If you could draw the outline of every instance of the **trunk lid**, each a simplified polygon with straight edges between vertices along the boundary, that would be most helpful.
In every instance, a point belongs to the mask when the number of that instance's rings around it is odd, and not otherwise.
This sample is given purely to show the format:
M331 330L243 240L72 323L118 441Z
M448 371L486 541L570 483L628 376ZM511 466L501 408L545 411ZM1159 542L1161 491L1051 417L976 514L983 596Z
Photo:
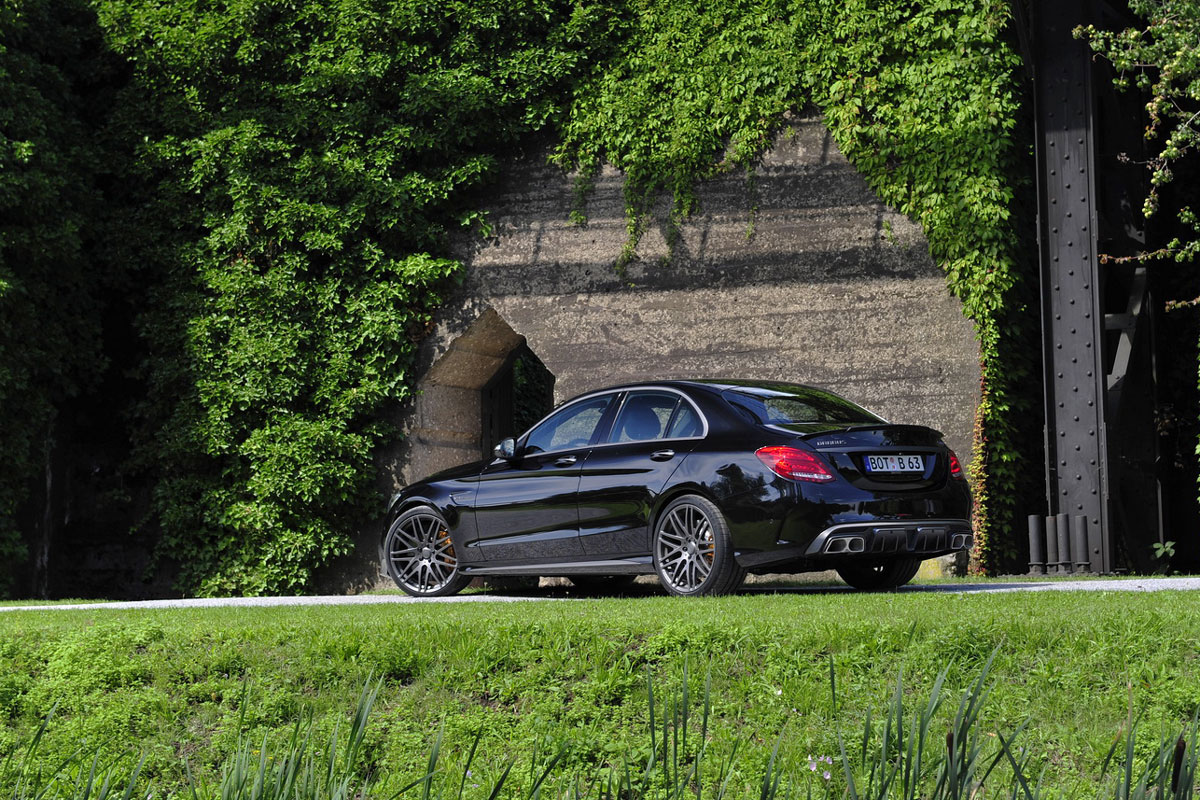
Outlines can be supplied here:
M823 455L843 479L860 488L874 490L909 491L926 490L943 484L949 475L949 452L942 441L942 433L926 426L878 423L853 425L821 423L788 423L769 426L777 430L795 434L807 445Z

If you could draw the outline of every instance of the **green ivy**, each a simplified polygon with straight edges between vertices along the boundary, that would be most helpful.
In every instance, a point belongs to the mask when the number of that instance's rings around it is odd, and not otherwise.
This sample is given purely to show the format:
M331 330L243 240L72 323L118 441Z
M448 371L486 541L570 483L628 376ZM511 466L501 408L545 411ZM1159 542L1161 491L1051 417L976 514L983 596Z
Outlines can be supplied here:
M1143 216L1148 220L1157 214L1161 203L1162 188L1174 182L1176 170L1182 165L1195 161L1200 153L1200 3L1196 0L1131 0L1129 7L1145 23L1117 31L1102 30L1090 25L1077 30L1076 35L1087 39L1094 50L1110 61L1117 74L1114 83L1120 90L1139 89L1147 98L1146 109L1150 120L1144 136L1155 151L1146 164L1150 179L1150 188L1143 204ZM1169 259L1182 263L1191 262L1200 255L1200 218L1190 205L1183 203L1176 209L1174 223L1181 233L1170 238L1162 247L1135 257L1144 260Z
M795 50L813 26L815 3L797 4L735 0L718 4L694 0L664 0L633 4L628 13L634 25L629 41L607 69L576 87L573 105L554 159L561 165L578 170L584 187L604 158L624 173L629 240L618 263L618 269L633 257L651 206L660 192L670 193L674 200L669 222L674 225L694 211L696 181L754 160L769 142L784 114L797 105L804 61Z

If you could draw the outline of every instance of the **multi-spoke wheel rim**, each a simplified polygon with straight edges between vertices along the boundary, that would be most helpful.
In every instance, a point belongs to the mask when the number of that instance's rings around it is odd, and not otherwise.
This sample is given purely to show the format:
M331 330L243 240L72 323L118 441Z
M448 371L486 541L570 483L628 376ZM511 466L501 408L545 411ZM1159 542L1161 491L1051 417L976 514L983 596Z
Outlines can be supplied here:
M661 578L679 592L693 592L703 585L711 573L715 557L715 549L713 529L708 517L699 507L686 502L670 510L659 523L655 543L657 560Z
M441 519L431 514L416 514L399 521L390 536L389 557L397 583L414 592L425 594L435 592L447 586L456 576L457 562L449 534Z

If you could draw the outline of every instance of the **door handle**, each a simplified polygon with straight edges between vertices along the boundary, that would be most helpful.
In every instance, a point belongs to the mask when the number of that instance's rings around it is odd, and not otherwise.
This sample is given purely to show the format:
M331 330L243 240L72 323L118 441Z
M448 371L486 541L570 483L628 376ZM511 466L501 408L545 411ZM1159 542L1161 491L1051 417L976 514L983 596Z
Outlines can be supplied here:
M554 461L554 465L562 467L570 466L576 463L577 457L573 455L569 455L567 456L559 457Z
M669 460L674 457L675 453L672 449L664 449L653 452L650 456L652 460L661 461Z

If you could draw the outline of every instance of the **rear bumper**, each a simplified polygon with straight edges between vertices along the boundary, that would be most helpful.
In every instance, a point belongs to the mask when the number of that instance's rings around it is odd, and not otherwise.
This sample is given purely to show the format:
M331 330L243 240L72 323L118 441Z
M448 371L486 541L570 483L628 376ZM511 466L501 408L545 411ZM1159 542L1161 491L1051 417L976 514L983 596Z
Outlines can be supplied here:
M837 524L827 527L805 544L786 543L773 549L755 552L739 552L736 557L740 565L757 572L769 571L773 567L782 572L830 569L846 563L875 561L894 558L915 558L926 559L970 549L973 545L973 534L969 521L962 519L922 519L895 521L871 521Z
M874 522L839 524L829 527L817 535L805 551L805 557L812 558L843 556L871 557L888 555L933 557L971 548L973 541L972 529L968 520L949 519L891 522Z

